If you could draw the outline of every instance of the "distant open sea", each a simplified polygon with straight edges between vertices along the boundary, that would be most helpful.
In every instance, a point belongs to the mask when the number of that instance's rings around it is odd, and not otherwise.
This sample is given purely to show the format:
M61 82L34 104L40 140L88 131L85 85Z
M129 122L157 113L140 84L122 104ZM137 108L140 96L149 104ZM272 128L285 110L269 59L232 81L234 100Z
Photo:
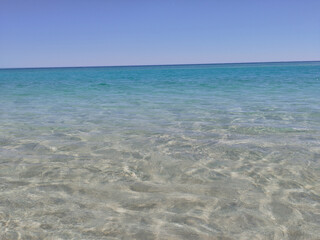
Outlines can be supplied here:
M157 66L27 69L0 69L0 239L163 239L320 239L320 62L297 62L293 63L269 63Z

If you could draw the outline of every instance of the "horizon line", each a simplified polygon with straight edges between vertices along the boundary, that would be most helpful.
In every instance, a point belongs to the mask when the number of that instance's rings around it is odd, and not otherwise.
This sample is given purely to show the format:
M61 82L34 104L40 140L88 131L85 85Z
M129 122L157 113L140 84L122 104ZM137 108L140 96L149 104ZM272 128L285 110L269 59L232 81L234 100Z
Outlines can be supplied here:
M294 63L315 62L320 62L320 60L300 60L302 61L296 60L292 60L294 61L269 61L263 62L265 61L249 62L233 62L213 63L187 63L167 64L147 64L127 65L103 65L93 66L95 65L89 66L60 66L56 67L52 66L42 67L14 67L0 68L0 70L9 70L30 69L48 69L69 68L101 68L122 67L146 67L167 66L178 66L199 65L218 65L239 64L252 64L273 63Z

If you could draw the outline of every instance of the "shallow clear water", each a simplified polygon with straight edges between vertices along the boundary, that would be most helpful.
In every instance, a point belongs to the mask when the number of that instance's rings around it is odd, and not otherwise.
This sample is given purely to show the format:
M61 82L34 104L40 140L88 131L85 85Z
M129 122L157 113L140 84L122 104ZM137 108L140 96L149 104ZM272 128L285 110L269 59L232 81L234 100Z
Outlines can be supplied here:
M283 63L169 66L0 70L0 239L320 239L320 62L306 63Z

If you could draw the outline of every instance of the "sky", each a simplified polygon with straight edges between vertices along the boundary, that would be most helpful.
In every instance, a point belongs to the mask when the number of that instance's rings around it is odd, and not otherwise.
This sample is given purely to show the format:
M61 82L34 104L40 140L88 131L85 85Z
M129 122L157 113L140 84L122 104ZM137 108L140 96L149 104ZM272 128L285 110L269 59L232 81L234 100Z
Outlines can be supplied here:
M151 0L0 0L0 68L42 67L89 66L181 64L206 63L287 61L297 61L320 60L320 0L182 0L163 0L159 1Z

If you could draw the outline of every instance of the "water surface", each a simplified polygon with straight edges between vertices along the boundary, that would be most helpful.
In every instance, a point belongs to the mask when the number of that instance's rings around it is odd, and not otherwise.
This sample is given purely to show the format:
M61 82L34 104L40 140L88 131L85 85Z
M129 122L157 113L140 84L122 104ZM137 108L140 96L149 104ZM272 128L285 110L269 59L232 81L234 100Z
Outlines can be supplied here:
M304 63L278 63L123 67L39 69L22 69L0 70L0 239L320 239L320 62Z

